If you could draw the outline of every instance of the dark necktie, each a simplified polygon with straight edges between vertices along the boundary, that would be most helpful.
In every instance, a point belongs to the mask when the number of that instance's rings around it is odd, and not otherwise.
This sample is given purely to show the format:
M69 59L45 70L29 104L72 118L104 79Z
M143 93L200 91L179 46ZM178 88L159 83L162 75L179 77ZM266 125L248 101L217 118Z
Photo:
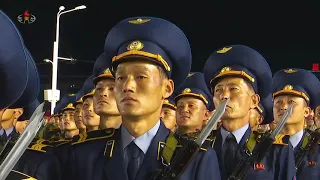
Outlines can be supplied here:
M141 154L140 156L141 151L142 152L138 146L132 141L128 146L128 155L129 159L127 168L127 172L129 180L134 180L138 171L139 167L140 159Z
M224 153L224 162L226 171L228 176L231 174L237 164L235 156L237 149L238 144L237 143L235 136L231 133L226 137L223 147Z
M4 131L2 135L2 138L5 145L6 141L7 143L8 137L5 131Z

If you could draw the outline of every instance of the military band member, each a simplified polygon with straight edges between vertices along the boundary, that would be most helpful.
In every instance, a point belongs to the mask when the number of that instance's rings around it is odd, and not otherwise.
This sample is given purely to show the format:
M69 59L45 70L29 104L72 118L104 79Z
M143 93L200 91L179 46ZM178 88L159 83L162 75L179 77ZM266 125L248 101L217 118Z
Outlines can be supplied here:
M176 116L177 120L178 129L178 133L182 135L192 136L196 136L202 130L203 126L203 122L208 119L210 114L209 109L212 103L212 96L209 90L206 85L203 73L199 72L190 73L187 79L182 86L180 90L177 91L177 96L175 97L175 101L177 108Z
M19 134L16 130L14 126L14 122L22 115L23 111L23 109L21 108L16 108L14 109L6 109L3 114L1 123L2 129L0 130L0 134L3 140L6 141L12 138L16 139L17 137L18 139Z
M31 143L28 148L23 154L13 169L32 176L38 180L57 180L61 179L60 174L60 168L59 163L56 157L52 153L52 147L49 142L42 139L35 138ZM34 102L23 108L23 114L19 117L17 122L21 122L28 121L35 110L40 104L37 99ZM24 129L19 132L22 133Z
M283 129L283 133L291 135L290 141L294 149L295 155L301 148L305 148L306 144L310 137L309 130L304 129L305 122L305 118L309 116L312 109L316 108L319 102L318 94L320 93L320 83L318 79L315 75L308 71L303 69L283 69L274 74L273 79L273 99L274 105L273 110L275 119L279 119L280 117L288 107L292 103L294 103L293 111ZM320 153L320 149L317 144L315 151L310 153L304 157L302 162L297 171L297 179L320 179L319 165Z
M76 125L74 119L75 108L73 105L73 104L76 100L76 95L74 94L69 94L64 96L66 97L64 98L62 98L61 101L61 105L64 105L64 108L62 108L62 120L64 125L65 137L66 139L70 139L71 141L72 137L73 137L79 134L79 130Z
M246 152L250 151L248 144L258 140L256 136L252 131L249 125L249 120L250 110L256 108L261 100L269 95L271 91L272 81L272 74L269 66L263 56L253 49L243 45L234 45L222 48L212 54L207 61L204 67L204 73L207 84L213 94L213 100L215 108L226 99L230 99L225 113L222 117L222 127L215 132L216 139L213 145L218 157L222 179L227 179L233 171L241 159L249 157ZM292 146L288 146L289 142L286 142L282 135L279 135L264 159L260 162L256 162L248 171L246 175L246 179L265 179L292 180L295 176L295 169L293 159L294 159Z
M99 129L100 120L100 116L95 113L94 108L93 98L94 92L93 76L90 76L86 81L84 84L83 88L84 96L82 97L83 101L82 113L83 115L83 122L86 127L87 131L88 132L95 131Z
M15 102L7 108L2 116L2 120L1 123L2 129L0 130L0 134L3 138L4 139L17 139L19 135L14 126L14 125L18 118L22 115L23 111L23 107L29 104L34 101L37 97L39 93L40 86L38 72L34 61L31 55L28 51L29 50L25 49L25 53L27 58L28 66L28 81L24 90L20 98Z
M107 36L105 44L105 52L112 57L112 69L115 79L115 97L120 114L122 118L122 124L119 129L111 130L110 136L107 140L104 158L100 158L95 167L96 171L92 179L126 179L130 180L135 179L147 179L153 176L157 169L165 167L160 158L162 151L161 144L165 143L170 131L163 124L160 119L160 114L164 100L172 95L175 86L180 86L188 75L191 65L191 50L187 39L184 34L177 26L163 19L150 17L136 17L123 20L111 29ZM210 171L215 167L217 162L212 161L216 155L209 148L207 153L199 153L187 168L180 179L220 179L219 175L219 171Z
M173 132L175 132L177 127L176 118L176 106L174 101L174 97L172 96L170 96L170 97L164 100L162 107L160 116L162 121L166 127L167 128L171 130Z
M82 134L86 132L86 127L83 122L83 116L82 112L83 100L82 101L83 93L83 89L81 89L77 94L76 98L76 102L74 103L75 111L75 115L74 117L76 125L79 130L79 133L83 133Z
M74 94L67 94L61 98L60 103L58 106L62 107L61 108L62 117L60 119L61 127L59 128L64 130L64 136L57 140L51 143L52 146L54 146L53 153L57 158L59 162L60 166L60 168L61 176L64 177L67 172L68 168L68 163L69 153L71 145L71 141L73 137L78 135L79 131L76 126L74 120L74 113L75 109L73 105L73 104L76 100L76 95Z
M49 141L57 141L61 139L61 137L64 137L64 128L60 126L60 120L59 115L60 117L60 111L61 109L58 103L54 109L54 112L52 116L50 117L54 118L54 127L50 126L47 126L47 125L43 127L39 130L39 137L43 139L45 139Z
M314 111L314 122L318 130L320 127L320 105L319 107L318 105ZM319 96L318 97L319 99Z
M261 128L262 125L268 124L273 121L273 110L272 112L273 106L272 96L271 94L268 96L260 102L256 108L252 109L250 109L249 114L250 112L249 119L249 123L252 130L253 131L259 131L257 130L264 132Z
M22 134L28 122L31 117L32 114L35 110L40 104L38 100L36 100L34 101L25 107L23 107L23 111L22 115L18 117L16 122L14 124L16 129L19 134Z
M317 127L314 120L314 112L312 109L311 112L309 116L307 117L305 121L306 121L306 127L307 125L306 129L308 129L312 131L314 131L318 128Z
M53 116L55 121L55 126L58 128L60 128L60 124L59 121L60 121L59 117L59 113L57 112L55 112Z
M7 15L0 11L0 40L1 38L0 45L0 81L1 85L0 92L0 125L2 120L3 114L8 107L14 109L25 106L34 100L36 97L37 92L39 92L39 83L37 77L37 73L34 64L34 62L26 48L24 46L23 40L20 34L14 24ZM17 171L12 170L6 179L13 180L20 180L28 178L33 179L32 177L24 173ZM34 86L31 92L30 91L31 84ZM3 147L1 143L0 145L1 152ZM12 123L7 123L8 127ZM12 119L11 117L5 119ZM28 94L31 93L32 95Z
M88 133L83 138L81 135L73 138L72 149L72 154L70 159L68 160L71 168L69 171L72 172L68 178L79 179L97 179L98 177L94 176L96 170L94 167L99 158L104 158L104 152L106 144L106 139L110 136L110 132L114 132L107 128L118 128L121 124L121 117L118 110L114 95L114 79L109 69L111 68L111 59L106 56L105 54L101 54L96 61L94 67L94 78L92 84L92 79L84 84L90 84L95 86L95 89L93 97L93 104L94 112L100 116L100 121L99 130Z
M111 65L111 58L104 53L98 57L95 63L93 73L94 71L94 80L93 80L95 88L95 92L93 98L94 106L94 110L100 117L100 125L99 129L115 128L119 128L122 122L120 114L115 100L114 93L114 78L110 71Z

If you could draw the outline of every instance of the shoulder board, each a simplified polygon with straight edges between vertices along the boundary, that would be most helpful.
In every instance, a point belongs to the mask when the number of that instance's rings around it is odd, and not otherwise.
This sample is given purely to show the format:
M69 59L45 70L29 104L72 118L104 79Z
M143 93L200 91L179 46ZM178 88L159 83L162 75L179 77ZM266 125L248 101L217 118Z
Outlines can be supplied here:
M214 148L214 145L216 140L217 134L219 131L218 130L215 130L211 131L210 135L208 137L205 142L206 144L206 142L210 142L209 145L210 146L212 147L210 148ZM206 141L209 140L211 141Z
M286 146L290 143L289 142L290 135L280 134L279 133L276 137L274 142L272 143L275 145L282 145ZM253 133L255 136L257 142L260 142L261 139L265 134L270 133L272 132L270 131L268 131L264 133L259 132L255 131L253 131Z
M43 139L40 139L35 142L32 142L28 147L28 148L26 149L40 152L44 152L44 153L50 150L53 146L51 145L49 145L49 143Z
M82 133L76 136L72 139L72 145L78 144L86 142L95 140L104 139L112 137L115 133L116 129L110 128L108 129L92 131L87 133Z
M60 129L59 128L55 128L53 129L49 129L48 133L49 132L60 132Z
M52 136L47 140L51 142L59 141L60 139L64 139L59 135L54 135Z
M46 140L47 139L38 138L34 138L32 142L31 143L31 144L35 144L38 143L51 146L51 145L50 141Z
M62 138L57 141L54 141L50 143L52 146L57 147L71 142L71 140L66 139Z
M286 146L290 143L289 142L290 135L280 134L279 133L276 137L274 142L272 143L278 145L282 145Z
M6 179L14 180L18 179L21 180L19 179L26 180L38 180L28 175L21 172L15 170L11 170L9 174Z

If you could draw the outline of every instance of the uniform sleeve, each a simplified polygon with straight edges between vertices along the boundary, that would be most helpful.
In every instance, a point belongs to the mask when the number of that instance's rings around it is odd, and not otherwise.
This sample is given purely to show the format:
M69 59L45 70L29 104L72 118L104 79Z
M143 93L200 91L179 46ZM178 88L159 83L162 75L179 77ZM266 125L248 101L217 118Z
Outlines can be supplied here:
M46 154L46 155L41 162L36 172L36 177L34 177L38 180L61 180L61 175L59 163L57 159L54 155L50 154Z
M216 153L213 148L208 148L208 151L203 153L204 154L200 162L199 163L197 170L196 178L197 180L200 179L204 180L206 179L219 180L221 179L219 165Z
M218 160L215 152L213 148L209 148L205 151L201 150L191 162L183 174L180 178L180 180L209 180L207 179L214 180L221 180L220 172L219 167Z

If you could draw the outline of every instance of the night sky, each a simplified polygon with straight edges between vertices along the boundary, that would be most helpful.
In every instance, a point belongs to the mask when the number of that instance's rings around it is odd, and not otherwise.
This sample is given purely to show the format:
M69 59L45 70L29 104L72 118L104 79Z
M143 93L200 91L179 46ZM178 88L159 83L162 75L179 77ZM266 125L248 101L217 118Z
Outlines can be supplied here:
M280 69L291 67L303 68L311 70L313 63L320 63L320 30L319 26L320 8L320 1L313 1L314 3L303 4L281 3L276 2L267 4L244 4L221 1L207 1L207 3L200 3L200 1L111 1L105 0L97 1L65 0L61 1L55 0L24 0L0 0L0 9L9 15L20 30L26 45L35 59L41 79L42 89L51 89L51 64L42 61L47 58L52 59L53 47L53 42L55 35L56 14L60 5L64 5L68 10L80 5L86 5L87 9L66 14L61 17L60 24L60 36L59 57L74 58L78 60L74 65L60 60L58 72L58 87L63 93L70 91L69 86L80 87L87 76L91 75L94 61L103 51L105 37L113 25L125 18L135 16L154 16L164 18L176 24L184 31L190 42L193 53L193 62L192 71L201 71L206 60L216 49L233 44L244 44L257 50L266 58L274 72ZM20 24L16 18L26 10L37 18L33 24Z

